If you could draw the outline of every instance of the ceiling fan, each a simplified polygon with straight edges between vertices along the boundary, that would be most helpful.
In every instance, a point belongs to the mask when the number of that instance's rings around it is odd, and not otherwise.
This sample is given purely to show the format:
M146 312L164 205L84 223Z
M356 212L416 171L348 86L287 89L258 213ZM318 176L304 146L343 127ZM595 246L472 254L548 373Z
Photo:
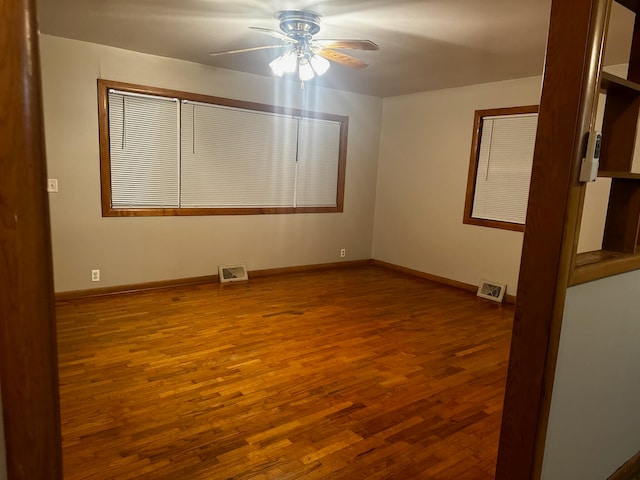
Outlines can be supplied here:
M320 31L321 16L311 12L296 10L284 10L276 14L281 31L255 26L249 28L279 39L282 43L275 45L271 45L209 53L213 56L246 52L268 49L283 48L287 50L268 64L274 74L281 77L285 74L298 72L299 79L303 83L323 74L329 69L331 61L356 69L362 69L369 66L359 59L336 50L379 50L379 46L369 40L327 39L316 39L312 37Z

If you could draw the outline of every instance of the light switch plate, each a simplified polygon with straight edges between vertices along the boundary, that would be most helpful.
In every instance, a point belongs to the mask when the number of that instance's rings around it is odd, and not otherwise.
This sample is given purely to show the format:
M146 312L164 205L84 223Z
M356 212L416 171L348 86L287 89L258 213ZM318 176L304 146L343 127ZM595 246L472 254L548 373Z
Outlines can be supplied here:
M56 179L48 179L47 186L47 192L51 193L55 193L58 192L58 180Z

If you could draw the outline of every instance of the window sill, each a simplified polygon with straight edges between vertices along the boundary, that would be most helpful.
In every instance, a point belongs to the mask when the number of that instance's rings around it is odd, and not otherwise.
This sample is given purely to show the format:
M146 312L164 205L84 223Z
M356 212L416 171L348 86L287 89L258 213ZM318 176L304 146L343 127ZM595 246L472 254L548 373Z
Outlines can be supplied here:
M463 224L473 225L508 230L522 232L524 232L525 227L523 224L492 220L474 218L466 214L463 218Z
M340 213L344 211L341 203L337 206L323 207L319 206L315 207L256 207L218 208L137 208L117 209L109 208L103 209L102 217L133 217L156 216L202 216L225 215L248 215L271 214L291 214L314 213Z

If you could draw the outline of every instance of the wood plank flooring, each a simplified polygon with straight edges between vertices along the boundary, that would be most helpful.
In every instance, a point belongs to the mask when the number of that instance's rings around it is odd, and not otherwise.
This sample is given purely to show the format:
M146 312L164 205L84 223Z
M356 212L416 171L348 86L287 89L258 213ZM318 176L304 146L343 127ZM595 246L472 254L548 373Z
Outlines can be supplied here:
M170 288L148 292L62 302L57 304L61 409L65 479L160 479L455 479L490 480L494 474L513 312L512 308L476 298L473 294L373 266L251 279L248 283Z

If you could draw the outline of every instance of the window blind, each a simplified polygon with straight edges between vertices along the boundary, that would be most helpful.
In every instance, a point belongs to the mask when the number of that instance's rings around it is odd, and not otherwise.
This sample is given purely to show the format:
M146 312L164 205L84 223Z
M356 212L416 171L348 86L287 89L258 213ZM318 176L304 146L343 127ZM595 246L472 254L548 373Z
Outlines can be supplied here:
M179 207L179 182L178 103L176 99L110 91L108 101L110 162L111 178L112 208Z
M294 202L296 170L297 119L290 117L229 107L189 102L182 104L182 116L181 207L292 207Z
M298 134L298 165L296 199L296 206L337 206L337 189L340 130L341 126L339 122L315 119L300 119Z
M103 214L107 216L233 214L245 208L248 213L296 213L295 207L310 212L342 211L342 182L338 183L346 149L345 117L293 110L229 100L183 93L142 87L129 91L126 85L103 81L99 86L101 114L100 128L102 169L109 171L108 182L102 185L109 193L103 200Z
M537 124L537 114L529 114L489 117L483 119L476 178L472 217L476 218L524 224L526 215Z

